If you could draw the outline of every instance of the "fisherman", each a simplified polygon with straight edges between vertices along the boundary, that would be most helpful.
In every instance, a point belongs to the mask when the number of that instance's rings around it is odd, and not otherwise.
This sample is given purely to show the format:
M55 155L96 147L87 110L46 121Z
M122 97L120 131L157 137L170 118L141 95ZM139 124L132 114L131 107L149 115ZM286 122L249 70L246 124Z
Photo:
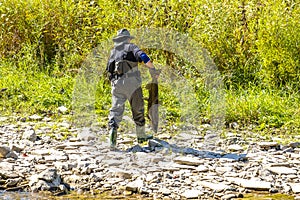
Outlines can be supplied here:
M122 29L117 32L117 36L113 38L114 47L111 51L111 54L107 64L107 70L112 87L112 106L110 110L108 126L109 126L110 147L114 149L116 148L117 134L117 130L122 119L126 100L129 101L134 122L135 122L137 139L138 143L142 143L154 137L145 133L144 101L141 85L142 81L140 72L138 69L138 62L144 62L146 67L149 68L150 75L153 77L158 76L158 70L156 70L148 55L136 45L132 43L130 43L133 38L127 29Z

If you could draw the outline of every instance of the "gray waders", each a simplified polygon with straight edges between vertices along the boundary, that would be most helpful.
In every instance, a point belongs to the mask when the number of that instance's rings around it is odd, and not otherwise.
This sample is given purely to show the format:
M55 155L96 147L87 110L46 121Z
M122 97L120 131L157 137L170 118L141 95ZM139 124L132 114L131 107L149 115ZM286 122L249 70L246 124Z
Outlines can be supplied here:
M110 110L109 118L109 122L110 132L109 130L110 138L110 145L112 149L116 147L117 134L117 130L122 119L125 107L126 100L128 100L130 104L132 113L133 119L136 125L136 132L138 144L153 138L153 136L145 134L145 126L144 107L144 103L142 90L141 85L141 78L139 73L137 70L138 74L134 72L128 73L117 79L112 81L112 106ZM136 76L130 76L131 73L137 74Z

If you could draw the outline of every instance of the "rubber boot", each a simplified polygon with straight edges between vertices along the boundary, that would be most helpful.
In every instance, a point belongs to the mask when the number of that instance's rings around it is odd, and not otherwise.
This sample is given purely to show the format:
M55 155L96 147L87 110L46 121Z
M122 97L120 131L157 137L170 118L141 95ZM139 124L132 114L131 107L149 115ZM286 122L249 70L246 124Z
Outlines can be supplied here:
M138 143L142 143L148 141L149 139L153 139L153 137L154 136L145 134L145 126L136 126L136 131L137 139Z
M116 148L117 134L117 129L115 128L111 128L109 132L110 143L110 147L111 149L115 149Z

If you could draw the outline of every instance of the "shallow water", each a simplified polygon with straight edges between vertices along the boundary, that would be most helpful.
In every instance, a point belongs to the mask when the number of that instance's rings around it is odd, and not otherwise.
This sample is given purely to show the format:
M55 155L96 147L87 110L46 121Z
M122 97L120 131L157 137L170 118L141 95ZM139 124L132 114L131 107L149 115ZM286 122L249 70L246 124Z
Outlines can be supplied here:
M107 194L99 195L96 196L92 195L82 195L74 194L59 196L52 196L48 194L35 193L23 192L0 192L0 199L3 200L76 200L74 199L86 200L107 199L121 199L125 200L142 199L153 199L151 198L144 198L140 196L129 196L131 197L121 195L119 196L107 196ZM267 200L265 199L272 200L293 200L294 198L293 196L282 194L271 194L255 193L244 194L244 198L236 198L236 200Z

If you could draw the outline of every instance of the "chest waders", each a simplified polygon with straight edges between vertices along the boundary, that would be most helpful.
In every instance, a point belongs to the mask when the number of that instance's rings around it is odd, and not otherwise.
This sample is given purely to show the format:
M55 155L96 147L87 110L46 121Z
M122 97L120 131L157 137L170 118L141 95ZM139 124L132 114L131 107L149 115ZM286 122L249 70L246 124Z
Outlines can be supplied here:
M111 56L115 57L114 58L114 63L115 67L114 71L112 75L111 83L112 87L111 94L112 92L112 106L110 110L109 117L109 125L110 129L109 133L110 137L110 147L115 149L117 142L117 130L122 119L125 108L125 104L127 100L129 101L134 122L135 122L137 139L138 143L141 143L148 140L153 138L153 135L145 135L145 128L144 105L144 100L141 86L142 82L140 72L138 69L138 61L134 62L135 61L125 60L129 52L130 54L130 44L126 44L123 52L121 51L116 52L116 54Z

